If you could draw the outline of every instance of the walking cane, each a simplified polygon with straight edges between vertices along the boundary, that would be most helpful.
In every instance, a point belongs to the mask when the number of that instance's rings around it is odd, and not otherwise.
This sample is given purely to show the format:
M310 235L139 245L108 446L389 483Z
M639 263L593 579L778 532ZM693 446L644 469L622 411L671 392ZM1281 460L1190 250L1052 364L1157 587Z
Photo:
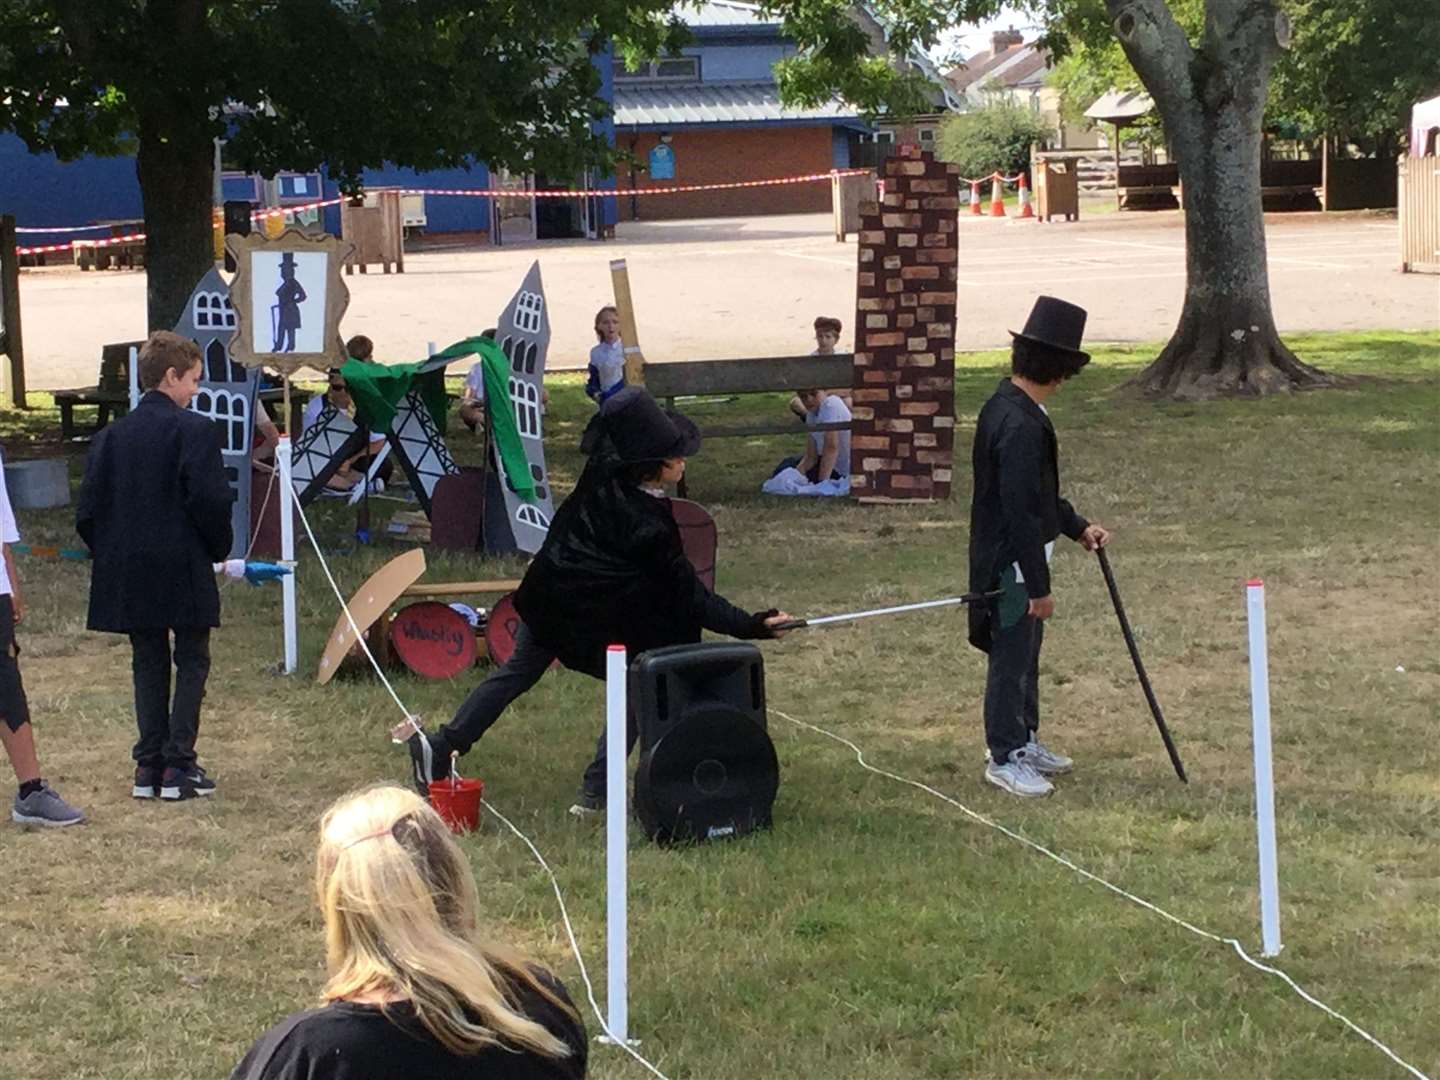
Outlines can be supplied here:
M1148 704L1176 774L1181 781L1188 784L1186 772L1165 721L1142 661L1120 597L1113 573L1104 547L1098 547L1095 551L1132 660Z
M982 593L969 593L956 597L814 618L796 618L777 623L770 629L780 631L813 627L885 615L986 601L1001 597L1002 590Z

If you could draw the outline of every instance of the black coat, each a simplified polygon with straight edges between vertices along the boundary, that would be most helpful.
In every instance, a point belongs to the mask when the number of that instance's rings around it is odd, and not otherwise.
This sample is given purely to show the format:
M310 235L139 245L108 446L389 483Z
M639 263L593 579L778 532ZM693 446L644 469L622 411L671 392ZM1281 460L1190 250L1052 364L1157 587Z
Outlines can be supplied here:
M993 591L1006 567L1018 561L1028 597L1038 599L1051 594L1050 575L1043 548L1061 533L1077 541L1088 524L1059 493L1057 438L1049 417L1027 394L1004 378L979 414L972 452L973 484L969 549L969 590ZM969 641L984 652L989 650L993 606L971 605Z
M102 430L91 446L78 502L76 528L93 555L88 628L111 632L219 626L220 603L213 564L228 557L232 541L231 514L232 493L223 470L219 429L212 420L180 407L156 390L144 395L135 411Z
M607 645L623 643L630 658L647 649L700 641L702 628L739 638L753 639L772 636L762 623L768 612L749 614L711 592L699 579L685 554L668 499L651 495L620 478L614 465L592 456L575 491L556 512L544 544L529 567L515 598L516 610L535 638L571 669L603 678Z

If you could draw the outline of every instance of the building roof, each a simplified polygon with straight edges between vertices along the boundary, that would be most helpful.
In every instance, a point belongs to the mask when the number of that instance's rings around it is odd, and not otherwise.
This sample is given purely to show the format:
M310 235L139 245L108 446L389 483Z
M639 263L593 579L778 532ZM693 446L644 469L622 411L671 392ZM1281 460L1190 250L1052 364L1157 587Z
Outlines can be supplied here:
M946 78L957 90L964 91L972 87L977 89L993 80L1003 87L1012 89L1049 67L1049 52L1032 43L1010 46L997 53L989 52L980 53L946 74Z
M709 0L697 9L689 7L676 9L688 27L694 28L723 27L770 26L778 25L778 19L764 15L758 4L741 2L737 0Z
M736 81L671 84L660 82L631 85L616 82L614 105L614 120L617 128L723 123L744 124L806 120L823 121L859 121L858 110L837 100L816 108L792 108L781 105L778 87L772 82Z
M1137 90L1111 90L1093 103L1085 111L1084 115L1091 119L1123 126L1127 123L1147 114L1153 109L1154 103L1148 94Z

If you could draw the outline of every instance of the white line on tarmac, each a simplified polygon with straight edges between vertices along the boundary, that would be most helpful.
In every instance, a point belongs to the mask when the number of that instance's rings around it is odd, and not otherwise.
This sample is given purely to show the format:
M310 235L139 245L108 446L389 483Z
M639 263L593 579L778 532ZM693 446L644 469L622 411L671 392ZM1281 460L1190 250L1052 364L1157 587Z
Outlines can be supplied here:
M855 268L857 264L854 260L843 260L826 256L813 255L796 252L778 251L776 254L786 257L832 264L843 266L847 268Z

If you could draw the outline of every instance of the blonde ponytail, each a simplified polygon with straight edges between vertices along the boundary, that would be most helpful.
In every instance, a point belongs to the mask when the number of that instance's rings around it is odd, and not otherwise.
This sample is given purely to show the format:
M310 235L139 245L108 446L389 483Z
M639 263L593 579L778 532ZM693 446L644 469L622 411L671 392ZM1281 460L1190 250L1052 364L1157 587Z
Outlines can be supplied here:
M325 921L329 977L321 996L327 1002L378 992L410 1001L421 1024L441 1043L456 1054L472 1054L491 1046L530 1051L552 1058L567 1057L572 1048L545 1027L520 1013L512 984L520 981L572 1016L575 1012L517 955L478 941L478 896L469 863L438 815L418 795L396 786L380 786L342 798L323 815L317 863L317 898Z

